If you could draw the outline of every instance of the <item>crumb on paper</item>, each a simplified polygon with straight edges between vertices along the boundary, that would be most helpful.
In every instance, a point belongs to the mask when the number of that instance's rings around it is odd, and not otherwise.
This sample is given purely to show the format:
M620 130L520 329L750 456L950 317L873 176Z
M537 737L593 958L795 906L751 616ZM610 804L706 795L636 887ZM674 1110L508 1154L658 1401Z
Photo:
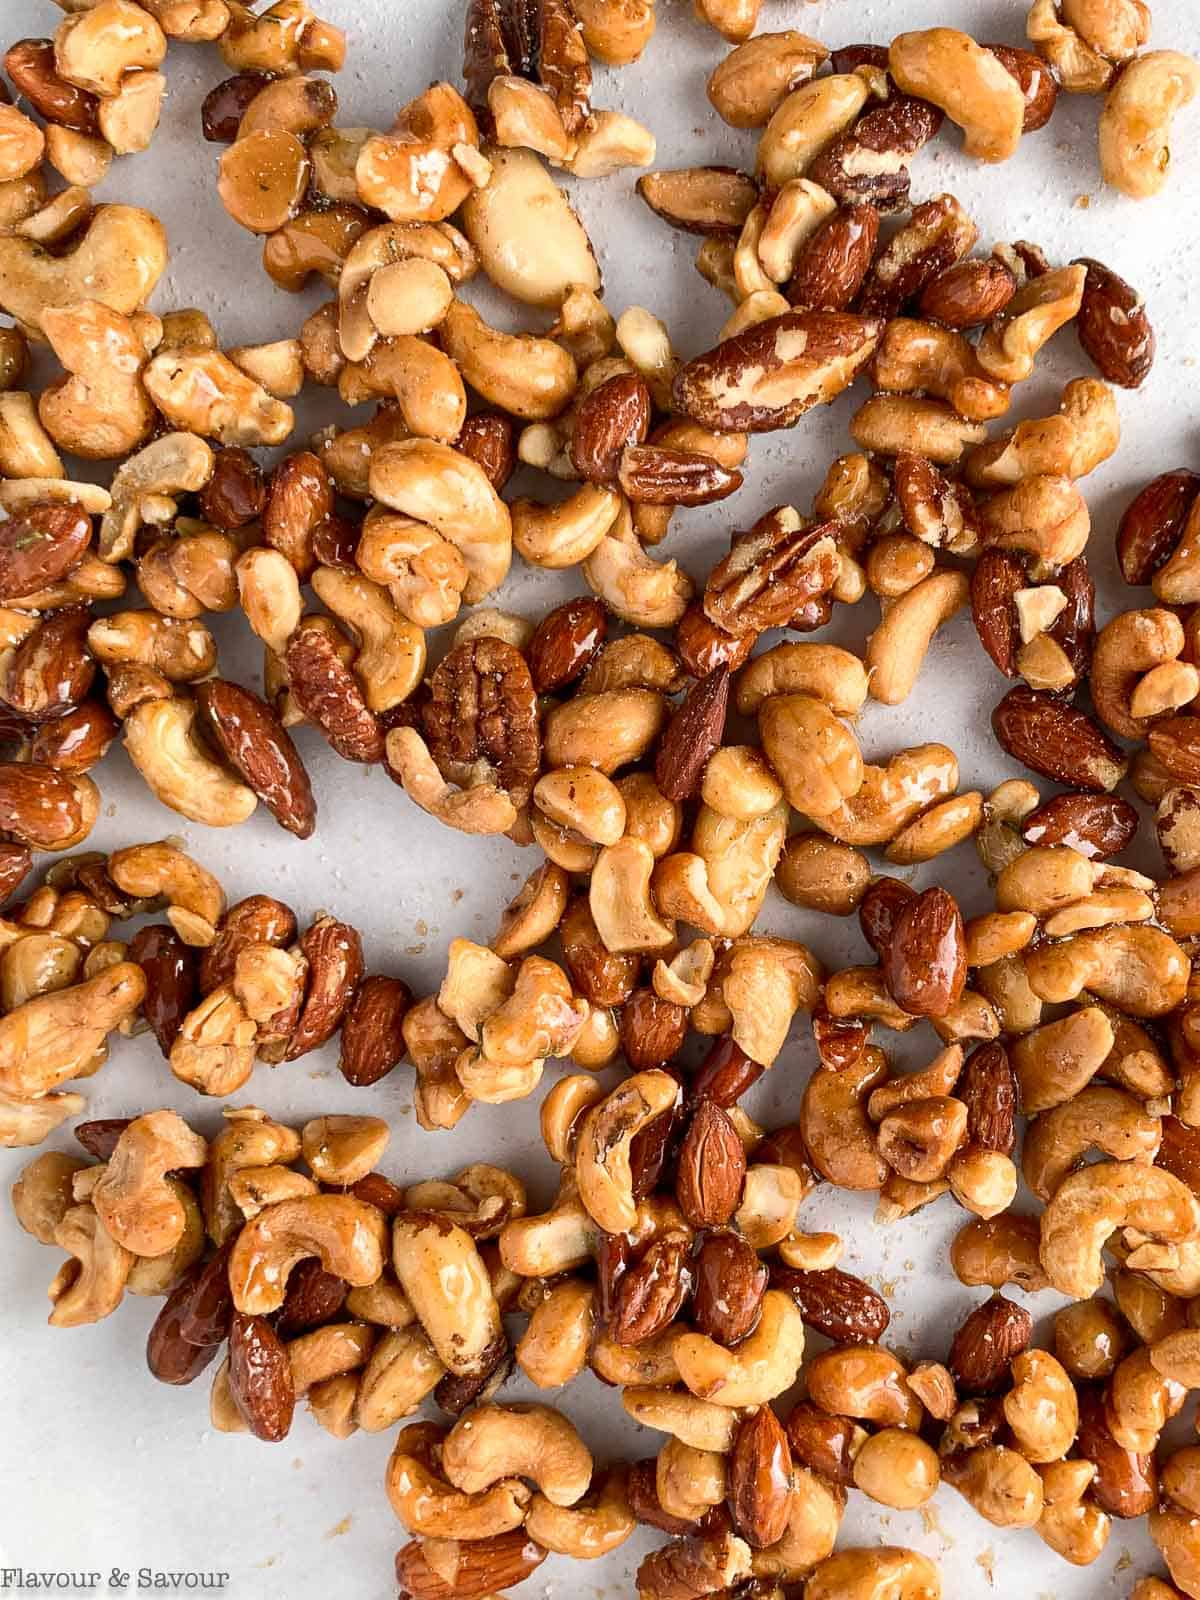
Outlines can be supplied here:
M990 1586L995 1587L995 1570L996 1556L992 1547L988 1546L975 1557L975 1562L985 1574Z
M1128 1547L1123 1547L1120 1555L1114 1567L1114 1573L1123 1572L1133 1565L1133 1557L1132 1553Z
M1073 204L1076 208L1084 210L1090 209L1091 201L1091 197L1086 193L1081 193L1075 196Z
M299 1457L294 1457L291 1462L291 1466L293 1470L299 1470L303 1468L303 1458Z
M347 1514L323 1535L324 1539L329 1540L343 1536L349 1532L353 1523L353 1514Z
M425 920L423 918L416 920L415 927L415 932L423 938L429 933L429 927Z
M457 888L452 891L452 903L458 903L464 898L465 892L462 888Z
M427 948L426 944L423 942L418 944L405 947L405 954L412 956L420 956L424 954Z
M254 1564L255 1570L267 1569L271 1568L279 1562L281 1558L278 1554L273 1554Z
M947 1550L954 1547L955 1540L942 1526L939 1519L936 1506L932 1501L918 1508L924 1531L928 1535L937 1537L941 1542L943 1549Z

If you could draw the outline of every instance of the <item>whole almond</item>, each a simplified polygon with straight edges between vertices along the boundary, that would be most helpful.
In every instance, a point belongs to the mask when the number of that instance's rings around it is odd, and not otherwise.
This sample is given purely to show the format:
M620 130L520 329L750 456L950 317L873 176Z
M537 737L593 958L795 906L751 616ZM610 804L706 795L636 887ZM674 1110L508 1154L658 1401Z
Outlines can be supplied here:
M333 492L329 476L318 457L310 451L301 451L285 459L272 475L262 522L265 543L287 556L302 583L307 581L315 567L313 540L315 530L333 512Z
M885 983L896 1002L910 1014L931 1017L945 1016L961 997L966 977L965 931L957 903L945 889L934 887L907 903L896 917L882 964Z
M805 308L762 322L728 339L685 365L674 380L674 400L680 411L705 426L722 431L758 432L790 427L814 405L829 403L844 391L871 358L884 329L878 317Z
M605 483L616 481L623 452L628 446L641 444L648 433L652 407L649 387L639 373L618 373L599 385L578 402L572 427L570 451L572 463L584 480Z
M33 722L57 719L80 704L91 689L96 673L96 663L87 646L87 633L92 620L89 607L80 605L65 607L44 617L11 651L0 685L0 697L16 714Z
M13 841L0 841L0 908L8 901L32 868L32 851L26 845Z
M715 1232L707 1234L693 1261L694 1286L691 1316L697 1330L722 1345L730 1348L751 1333L758 1322L768 1282L768 1269L751 1246L737 1234L730 1232Z
M736 1128L724 1110L713 1101L707 1099L701 1101L694 1113L680 1148L676 1178L676 1198L687 1221L694 1227L720 1227L730 1219L737 1208L746 1171L745 1151Z
M30 504L0 515L0 603L8 603L39 591L62 580L76 567L86 551L92 535L91 519L76 506L64 504Z
M80 791L72 779L50 767L20 762L0 762L0 833L11 835L17 841L38 850L60 850L78 836L83 823L83 811ZM91 781L85 777L78 781L85 786Z
M229 1278L229 1260L236 1238L235 1231L203 1265L192 1285L192 1290L181 1310L179 1327L182 1338L197 1345L221 1345L229 1335L234 1315L234 1309Z
M1106 1413L1104 1396L1100 1390L1082 1387L1079 1393L1079 1428L1074 1447L1075 1453L1095 1465L1097 1471L1087 1492L1108 1515L1124 1519L1141 1517L1153 1510L1158 1500L1158 1476L1154 1453L1140 1454L1122 1447L1113 1437Z
M959 330L981 326L1000 314L1015 294L1017 285L1014 273L995 255L962 260L942 272L925 286L919 301L920 316Z
M633 993L622 1008L619 1023L621 1045L628 1065L632 1071L639 1072L662 1067L677 1055L686 1038L689 1024L689 1014L686 1008L672 1001L662 999L651 988L640 988Z
M193 1008L199 993L197 952L183 941L172 927L165 924L151 924L138 930L130 940L128 958L140 965L146 978L146 993L142 1003L142 1013L155 1036L164 1057L168 1057L186 1017Z
M691 1290L692 1274L688 1259L688 1238L679 1232L656 1239L622 1275L616 1289L609 1321L609 1333L614 1342L621 1345L637 1345L663 1331L677 1316Z
M981 644L998 669L1009 679L1017 675L1016 659L1020 640L1015 598L1017 592L1029 584L1021 561L1012 552L990 547L980 552L972 574L970 593L972 619Z
M369 1086L383 1078L404 1058L405 1046L402 1030L403 1019L412 1002L412 991L402 980L384 975L372 975L363 980L356 992L342 1024L339 1069L347 1082L357 1087Z
M1075 264L1084 264L1087 270L1076 326L1078 341L1107 381L1128 388L1136 388L1146 379L1154 360L1156 340L1141 297L1123 278L1102 263L1091 258L1080 258Z
M996 1293L973 1311L960 1326L954 1336L946 1364L963 1395L992 1395L1004 1385L1013 1359L1029 1347L1032 1336L1032 1319L1028 1311Z
M287 1350L267 1318L237 1312L234 1316L229 1337L229 1380L230 1392L238 1411L255 1437L271 1443L281 1441L290 1430L295 1401L294 1383Z
M290 1339L305 1331L328 1323L335 1318L345 1302L349 1286L343 1278L324 1269L317 1258L311 1257L298 1263L289 1276L285 1300L274 1321L275 1332L283 1339Z
M1200 717L1182 715L1169 718L1152 726L1147 736L1152 754L1175 781L1190 785L1200 784Z
M792 1456L787 1434L769 1405L763 1405L739 1425L729 1462L729 1503L735 1529L754 1549L765 1549L782 1538L787 1528L792 1488Z
M800 1400L791 1411L786 1421L786 1433L795 1458L806 1467L833 1483L846 1486L853 1482L853 1463L858 1450L867 1437L865 1430L851 1418L831 1415L806 1400Z
M592 916L587 893L577 894L569 903L557 929L564 959L575 990L594 1006L608 1008L623 1005L634 991L641 965L638 954L610 952L604 944Z
M660 790L670 800L679 802L690 799L698 793L707 763L722 742L727 714L731 676L728 667L721 665L691 687L662 734L655 760L655 779Z
M1016 1137L1015 1122L1019 1098L1018 1081L1004 1044L994 1041L979 1045L967 1058L955 1089L955 1095L967 1105L967 1142L984 1149L1011 1155Z
M356 1198L374 1206L390 1219L405 1209L405 1191L382 1174L373 1171L357 1181L348 1191Z
M395 1559L395 1570L401 1593L413 1600L477 1600L520 1583L544 1561L548 1552L529 1538L521 1528L509 1532L456 1544L453 1578L449 1582L429 1563L421 1540L411 1541L398 1552Z
M731 1107L763 1075L764 1067L753 1060L736 1044L731 1035L722 1035L716 1039L688 1086L688 1099L692 1105L708 1101L724 1109Z
M294 743L272 708L257 695L235 683L212 677L195 686L195 696L206 730L242 779L264 803L282 827L299 838L309 838L315 830L316 804L308 776Z
M1148 585L1155 573L1169 558L1179 543L1193 506L1200 494L1200 474L1184 467L1158 475L1142 488L1126 509L1119 524L1116 539L1117 554L1123 578L1131 585Z
M873 880L863 897L858 910L859 924L864 937L877 955L882 959L890 945L896 921L902 911L918 898L917 892L901 880L885 875Z
M850 204L842 206L825 220L801 246L787 291L788 302L797 307L806 306L840 311L848 308L856 297L870 267L878 239L880 213L872 204Z
M95 1160L106 1162L111 1158L121 1137L133 1119L117 1118L93 1119L77 1124L74 1130L75 1139Z
M61 716L40 725L31 739L29 754L33 764L44 764L70 775L86 773L98 764L120 732L120 723L107 705L96 699L89 699Z
M498 412L486 412L467 417L454 447L475 462L484 472L493 488L499 493L504 489L516 466L515 427L511 419Z
M1091 859L1103 860L1119 853L1130 845L1136 835L1139 819L1133 805L1117 796L1075 792L1057 795L1039 806L1023 820L1021 830L1023 839L1030 845L1046 846L1065 845Z
M550 612L537 626L525 652L537 694L549 694L574 682L586 671L605 641L608 629L606 609L599 600L588 597L567 601Z
M1022 685L1011 690L993 711L992 728L1002 748L1024 765L1058 783L1097 793L1113 790L1127 771L1128 760L1086 713L1049 695Z
M806 1324L838 1344L867 1344L879 1342L890 1322L890 1313L885 1300L860 1278L836 1268L805 1270L774 1264L770 1274L771 1286L789 1293Z
M267 504L267 488L262 470L247 450L237 446L223 448L215 452L212 475L199 496L199 507L204 520L222 531L232 532L247 526L261 516Z
M168 1295L147 1336L146 1359L150 1372L158 1381L180 1386L193 1382L214 1359L218 1348L216 1344L200 1345L184 1340L181 1331L181 1322L195 1283L204 1269L197 1263Z
M299 1021L287 1045L284 1060L294 1060L325 1043L339 1027L363 975L363 957L360 937L351 926L326 915L311 925L301 940L301 950L309 965L308 989Z

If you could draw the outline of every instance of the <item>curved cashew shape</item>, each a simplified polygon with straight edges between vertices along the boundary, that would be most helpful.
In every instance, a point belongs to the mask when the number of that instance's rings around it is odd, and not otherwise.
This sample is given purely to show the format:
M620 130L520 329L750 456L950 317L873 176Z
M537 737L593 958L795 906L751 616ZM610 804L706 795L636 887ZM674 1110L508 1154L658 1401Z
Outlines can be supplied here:
M895 83L908 94L931 101L964 131L963 152L985 162L1001 162L1013 156L1020 141L1025 113L1024 97L1019 85L994 55L960 30L941 27L899 35L890 45L888 66Z
M135 1263L135 1256L112 1238L90 1204L70 1206L54 1230L54 1243L76 1259L65 1264L53 1280L49 1292L53 1305L48 1321L53 1327L76 1327L96 1322L112 1313L121 1302L129 1275Z
M1030 987L1043 1002L1060 1003L1075 999L1084 989L1136 1018L1164 1016L1184 1001L1191 965L1178 944L1161 930L1143 925L1120 925L1084 932L1026 953L1023 958Z
M129 757L159 801L193 821L216 827L233 826L248 819L258 803L253 791L233 777L206 753L194 731L196 706L190 699L174 698L144 702L136 707L124 721L124 741Z
M533 1541L554 1553L569 1555L577 1560L591 1560L605 1556L625 1542L635 1530L637 1522L629 1506L626 1490L627 1475L623 1468L614 1468L604 1476L598 1492L594 1487L587 1497L588 1503L569 1508L557 1506L543 1494L534 1494L525 1519L526 1532Z
M1031 476L1060 475L1075 479L1086 476L1114 453L1120 441L1120 425L1115 396L1110 386L1099 379L1080 378L1065 385L1059 411L1047 417L1025 420L997 438L972 450L966 458L965 475L972 486L989 488L1009 487Z
M343 1278L354 1288L372 1285L383 1273L387 1228L381 1213L374 1207L347 1194L323 1193L286 1200L268 1207L247 1223L238 1235L229 1259L229 1280L235 1307L248 1315L267 1315L283 1306L290 1272L301 1260L316 1256L326 1271Z
M19 1101L39 1100L70 1078L91 1074L100 1064L106 1035L136 1013L146 992L146 980L140 966L122 961L80 984L35 997L0 1020L0 1093Z
M740 673L736 690L736 705L740 715L753 716L766 699L779 694L803 694L821 701L838 717L854 718L861 710L868 693L868 673L861 660L851 652L835 645L808 641L782 643L754 658Z
M226 1108L227 1126L212 1140L202 1179L202 1203L207 1229L214 1243L220 1247L241 1224L244 1215L230 1194L230 1187L239 1172L248 1169L285 1167L301 1155L301 1138L295 1130L273 1121L259 1107Z
M1161 1142L1161 1119L1146 1115L1140 1102L1121 1089L1094 1084L1082 1090L1076 1097L1035 1117L1027 1128L1022 1149L1022 1169L1028 1187L1047 1204L1068 1172L1077 1167L1089 1150L1098 1149L1113 1160L1152 1162Z
M354 634L359 647L352 667L363 685L367 704L372 711L384 712L403 702L416 690L424 675L427 657L425 636L422 630L397 611L384 588L365 577L322 565L313 573L312 586L320 599Z
M491 327L472 306L455 299L440 326L440 338L447 355L454 360L467 383L491 405L497 406L524 421L543 421L560 416L574 396L578 381L576 363L569 351L555 341L527 334L511 335Z
M596 858L589 886L589 905L602 941L610 953L655 952L667 949L675 940L675 924L659 915L650 888L656 865L651 847L642 839L628 834L615 844L601 849Z
M373 453L369 471L370 494L387 506L432 527L460 551L470 574L464 593L466 604L475 604L502 584L512 562L512 526L509 512L481 468L472 459L448 445L430 439L407 439L387 444Z
M868 1549L845 1549L824 1559L812 1572L805 1587L806 1600L941 1600L942 1586L938 1567L925 1556L906 1548L879 1546Z
M225 894L218 880L197 862L174 845L162 841L126 847L113 853L107 863L108 874L119 889L140 900L166 899L168 906L168 919L186 944L205 947L214 942L217 924L225 911Z
M65 255L52 255L35 241L14 233L0 236L0 305L13 316L30 338L42 341L41 317L44 310L94 300L120 314L130 316L144 305L167 267L167 237L157 218L144 209L120 205L97 206L84 232Z
M811 819L817 828L842 842L861 847L885 844L930 806L952 794L957 787L959 771L957 757L946 745L930 743L898 752L885 767L864 765L862 786L857 793L828 815Z
M990 497L980 508L986 544L1023 553L1034 558L1034 573L1067 565L1084 551L1090 532L1090 516L1086 502L1075 483L1065 476L1036 475Z
M449 443L458 437L466 417L466 394L461 375L451 358L428 340L411 334L379 339L362 362L344 367L338 379L338 389L345 403L354 406L374 397L395 401L406 429L416 436Z
M464 282L475 275L479 264L467 239L447 223L417 223L386 224L369 230L358 238L346 257L338 277L338 341L347 361L363 361L379 336L369 310L371 280L378 270L417 259L439 268L453 284Z
M69 307L46 307L41 326L67 376L50 383L37 401L40 420L57 444L74 455L103 460L126 457L145 441L155 423L154 409L139 378L147 352L130 319L91 299Z
M404 1526L415 1536L467 1540L487 1538L522 1525L532 1492L516 1478L504 1479L471 1496L445 1482L431 1465L434 1447L442 1440L442 1430L429 1423L417 1423L401 1429L388 1464L385 1486L393 1511Z
M1110 729L1122 737L1132 739L1145 737L1146 722L1131 715L1131 700L1138 681L1144 674L1165 663L1175 661L1183 654L1185 643L1184 627L1174 612L1157 607L1129 611L1114 618L1102 629L1095 642L1090 677L1093 700L1097 714Z
M489 1371L503 1335L500 1313L485 1264L471 1235L442 1215L415 1212L398 1215L392 1227L392 1259L397 1278L445 1367L457 1374L471 1377Z
M865 659L870 678L870 693L873 698L887 705L900 704L912 690L936 630L952 618L969 600L970 585L965 575L956 571L944 571L931 574L888 606L881 623L868 640Z
M790 1295L778 1290L768 1290L763 1298L760 1320L754 1332L731 1350L698 1333L681 1334L674 1343L674 1355L683 1382L693 1394L727 1407L762 1406L791 1387L799 1372L805 1345L804 1322Z
M196 492L205 487L212 475L214 460L212 449L205 441L192 433L176 432L161 436L121 464L110 485L111 505L102 518L97 543L97 553L105 561L115 563L132 558L137 533L143 522L142 503L147 497L168 496Z
M278 400L220 351L171 350L150 360L142 377L146 390L160 411L175 427L218 439L223 445L247 447L282 445L294 429L295 417L291 407Z
M530 1479L554 1506L573 1506L587 1491L592 1473L592 1455L569 1420L553 1409L537 1404L504 1407L490 1403L474 1407L457 1421L442 1445L442 1467L451 1483L466 1493L478 1493L502 1479L513 1477Z
M622 511L622 499L616 491L603 485L588 482L563 501L547 504L522 497L512 502L513 541L516 549L531 565L558 570L577 565L591 557L616 522Z
M1138 1162L1108 1161L1091 1165L1065 1179L1042 1215L1040 1261L1054 1289L1079 1300L1090 1298L1102 1287L1105 1275L1102 1253L1111 1235L1129 1226L1164 1244L1181 1244L1195 1239L1200 1232L1200 1203L1185 1184L1164 1169Z
M1036 356L1057 331L1076 316L1080 308L1087 269L1079 263L1033 277L1018 291L1004 311L985 331L977 349L978 362L992 377L1004 383L1013 384L1026 380L1034 370Z
M678 1082L667 1073L653 1070L632 1075L584 1115L577 1142L575 1168L579 1197L590 1216L608 1233L622 1233L633 1227L637 1219L629 1152L634 1138L657 1117L675 1105L680 1093Z
M204 1166L208 1152L207 1142L172 1111L163 1110L139 1116L124 1130L90 1197L95 1211L114 1240L139 1257L156 1257L172 1251L183 1235L188 1217L179 1195L166 1180L167 1173Z
M1132 198L1139 199L1157 194L1165 183L1170 162L1169 133L1171 119L1178 110L1189 104L1200 90L1200 62L1175 50L1151 51L1131 62L1108 92L1099 125L1100 162L1104 179Z
M770 1068L785 1043L793 1017L800 1008L811 1011L817 1002L822 969L807 947L795 941L767 936L746 939L733 946L721 984L721 995L732 1016L732 1039L752 1060Z
M81 1114L86 1104L84 1097L75 1093L48 1094L35 1101L24 1101L0 1092L0 1148L24 1148L39 1144L66 1121Z
M589 586L614 614L638 628L671 628L680 620L694 594L694 584L688 575L679 569L676 561L654 562L648 556L623 516L616 533L606 534L582 565L583 575Z
M760 910L785 841L788 815L788 806L782 802L761 816L745 819L724 816L703 804L693 830L693 852L675 852L664 857L655 869L652 882L655 902L668 917L684 920L709 935L736 938L746 933Z
M478 784L458 791L444 780L424 741L415 728L399 727L388 732L385 749L388 768L398 776L406 794L421 808L448 826L468 834L499 834L508 832L517 821L517 810L508 796L491 784Z

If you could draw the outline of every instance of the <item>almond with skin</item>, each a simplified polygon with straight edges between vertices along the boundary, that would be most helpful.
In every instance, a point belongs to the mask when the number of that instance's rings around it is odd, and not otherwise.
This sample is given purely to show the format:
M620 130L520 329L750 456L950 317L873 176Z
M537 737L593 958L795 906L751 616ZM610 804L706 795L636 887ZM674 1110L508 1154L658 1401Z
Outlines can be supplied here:
M676 1180L676 1198L687 1221L694 1227L719 1227L726 1224L737 1208L746 1171L746 1158L743 1145L734 1125L724 1110L707 1098L698 1105L680 1148Z
M1032 1336L1032 1319L1028 1311L997 1293L975 1309L958 1328L946 1363L962 1395L992 1395L1004 1385L1013 1359L1029 1346Z
M754 1549L765 1549L782 1538L787 1527L792 1485L792 1457L788 1438L781 1424L769 1406L764 1405L741 1423L736 1434L729 1467L729 1502L735 1529Z

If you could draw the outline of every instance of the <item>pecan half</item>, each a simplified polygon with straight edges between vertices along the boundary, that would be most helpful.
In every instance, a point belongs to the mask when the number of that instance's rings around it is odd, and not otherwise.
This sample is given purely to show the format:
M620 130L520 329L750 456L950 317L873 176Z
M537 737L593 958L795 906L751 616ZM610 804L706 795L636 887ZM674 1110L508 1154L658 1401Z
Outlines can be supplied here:
M465 27L463 74L471 107L485 113L488 103L488 88L495 77L505 75L518 76L539 84L553 98L567 135L578 133L590 111L591 73L590 60L568 0L470 0Z
M814 405L829 403L845 390L870 359L884 330L880 318L819 309L802 309L762 322L737 334L686 364L676 376L673 391L677 408L697 422L720 431L760 432L789 427Z
M430 682L430 697L421 714L430 751L445 779L466 788L479 783L492 783L503 790L518 809L527 802L540 766L540 743L536 697L529 668L522 654L505 640L483 635L454 647L438 666Z
M628 445L621 455L617 475L620 488L629 500L640 504L672 506L698 506L713 503L726 498L740 488L744 478L739 471L724 466L712 456L700 451L676 449L653 444Z
M913 535L934 548L945 547L957 553L972 548L978 540L978 523L973 499L965 485L951 481L928 459L905 451L897 456L893 471L896 500L907 528Z
M999 744L1018 761L1056 782L1097 793L1113 790L1127 771L1128 759L1106 736L1095 721L1084 712L1049 695L1020 685L1009 692L992 713L992 727Z
M291 690L300 708L343 759L370 765L382 761L384 753L384 735L378 717L368 708L363 692L350 668L340 659L334 641L323 629L299 627L288 643L285 659Z
M826 593L836 583L842 561L836 544L841 525L832 520L806 527L791 507L783 506L765 514L749 531L734 535L729 552L710 572L703 599L704 613L712 623L733 636L755 635L773 627L786 626L807 601Z
M206 730L245 783L260 798L283 828L301 839L311 837L316 825L316 804L310 782L294 742L271 707L253 692L227 680L212 677L196 685L194 693Z
M911 181L909 162L939 130L945 115L929 102L895 93L886 103L863 115L849 131L835 139L813 162L806 175L841 202L867 201L883 212L901 210L906 204Z
M943 195L916 207L908 221L892 238L876 258L859 298L860 310L869 317L893 317L931 281L963 257L973 245L979 232L953 195Z

